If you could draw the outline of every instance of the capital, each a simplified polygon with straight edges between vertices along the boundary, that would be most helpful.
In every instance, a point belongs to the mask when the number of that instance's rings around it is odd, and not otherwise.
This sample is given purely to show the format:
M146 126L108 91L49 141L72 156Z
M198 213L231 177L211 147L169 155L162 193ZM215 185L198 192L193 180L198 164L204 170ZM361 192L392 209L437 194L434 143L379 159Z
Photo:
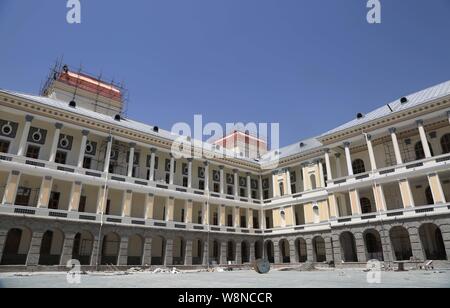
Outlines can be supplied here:
M30 115L26 115L25 118L26 121L28 122L32 122L34 118L34 117Z
M82 130L82 135L84 136L88 136L90 132L89 130Z
M390 134L395 134L397 130L395 127L390 127L392 128L388 128L390 129L388 130Z
M61 129L63 128L63 124L61 123L55 123L55 128L60 130Z
M349 148L351 144L352 143L347 141L343 143L344 147L348 148L348 146Z
M422 119L420 119L416 121L417 126L419 127L423 126L424 123Z

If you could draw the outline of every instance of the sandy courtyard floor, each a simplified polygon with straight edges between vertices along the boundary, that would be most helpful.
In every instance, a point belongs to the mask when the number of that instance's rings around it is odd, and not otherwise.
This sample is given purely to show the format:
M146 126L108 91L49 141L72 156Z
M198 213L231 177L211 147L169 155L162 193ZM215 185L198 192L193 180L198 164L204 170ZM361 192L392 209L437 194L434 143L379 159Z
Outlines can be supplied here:
M42 287L51 288L55 287L70 288L131 288L135 287L154 288L284 288L347 288L390 288L397 287L404 288L408 287L415 288L419 287L430 288L436 287L441 288L450 288L450 271L413 271L400 273L394 272L382 272L380 284L368 284L367 279L367 273L360 270L335 270L333 271L293 272L272 271L265 275L260 275L252 271L242 271L214 273L197 272L193 273L171 274L138 273L127 275L115 275L100 273L81 275L81 284L68 284L66 273L37 273L29 276L21 274L17 275L12 273L0 274L0 288L29 288Z

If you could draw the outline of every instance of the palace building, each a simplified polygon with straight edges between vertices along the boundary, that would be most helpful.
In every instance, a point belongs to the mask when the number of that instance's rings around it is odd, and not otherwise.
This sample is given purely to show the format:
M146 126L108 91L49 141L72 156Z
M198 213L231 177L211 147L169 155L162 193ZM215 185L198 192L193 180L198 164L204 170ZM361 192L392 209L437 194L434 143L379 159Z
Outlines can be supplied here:
M14 267L65 266L70 259L77 259L85 266L109 265L120 266L175 266L242 265L263 257L275 264L297 264L307 262L343 264L363 263L374 259L386 262L435 260L445 262L450 257L450 81L398 99L367 114L358 114L354 120L320 135L274 151L269 151L264 141L238 131L214 143L192 148L192 152L209 153L202 158L176 159L170 152L176 136L157 127L137 122L124 116L124 94L122 88L65 67L54 71L39 97L0 89L0 270ZM222 148L241 153L235 157L214 156L214 151ZM262 167L274 159L280 161L272 171ZM233 146L230 140L238 140Z

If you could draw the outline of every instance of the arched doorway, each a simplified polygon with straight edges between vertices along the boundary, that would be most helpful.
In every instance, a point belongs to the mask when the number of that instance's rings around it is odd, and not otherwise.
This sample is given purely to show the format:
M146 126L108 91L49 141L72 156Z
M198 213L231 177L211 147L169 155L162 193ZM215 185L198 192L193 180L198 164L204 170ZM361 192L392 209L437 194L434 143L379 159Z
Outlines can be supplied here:
M260 259L263 258L263 247L262 242L258 241L256 241L255 244L255 257L256 259Z
M94 237L90 232L84 231L75 235L73 247L72 252L72 259L79 261L81 265L90 265L91 263L92 254Z
M325 242L323 238L319 236L317 237L315 237L312 242L313 246L314 256L314 261L317 262L325 262L326 260L326 255Z
M192 261L193 265L202 265L203 261L203 243L200 239L196 239L193 241L192 254Z
M227 261L230 262L234 262L236 261L235 254L235 243L232 241L228 241L227 246Z
M289 243L286 239L282 239L281 241L280 239L279 245L281 261L283 263L290 263L290 247Z
M152 265L164 265L166 243L165 239L161 236L156 236L152 238Z
M128 240L128 251L127 264L130 265L136 265L141 266L143 262L144 239L139 235L135 234L135 235L130 236Z
M356 243L355 238L353 234L349 232L343 232L340 236L341 252L342 256L342 260L345 262L358 262L357 254L356 249Z
M2 256L1 261L1 265L25 265L26 263L28 252L30 247L32 234L30 230L25 228L21 229L19 228L15 228L10 230L7 234L5 242Z
M41 243L40 251L40 255L38 264L41 265L51 266L52 265L59 265L61 257L64 241L64 236L63 232L58 230L53 231L47 230L43 235Z
M409 260L413 256L411 244L409 234L405 228L400 226L395 226L390 231L390 237L396 261L400 261Z
M440 228L434 224L428 223L422 225L419 229L419 233L421 241L425 256L426 260L447 260L447 256L443 239L442 234Z
M267 259L270 263L274 263L274 247L273 242L269 240L270 241L266 241L265 246L265 252Z
M379 232L373 229L371 230L367 230L364 235L364 238L367 255L367 260L375 260L384 261L383 250L381 239Z
M296 240L296 246L298 258L299 263L303 263L307 261L307 246L306 241L302 238L300 238Z
M250 248L249 244L245 241L244 240L241 244L241 249L242 263L249 263L250 261Z
M118 263L118 259L121 239L120 238L116 233L109 233L103 237L102 245L101 264L102 265L117 265Z

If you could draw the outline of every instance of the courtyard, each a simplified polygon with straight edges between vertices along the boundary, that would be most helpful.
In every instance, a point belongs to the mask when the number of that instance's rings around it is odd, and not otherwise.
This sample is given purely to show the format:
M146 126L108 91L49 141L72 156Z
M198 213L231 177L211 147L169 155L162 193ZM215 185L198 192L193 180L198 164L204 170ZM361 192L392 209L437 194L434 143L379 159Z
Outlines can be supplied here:
M12 273L0 273L0 288L38 288L42 287L51 288L133 288L137 287L150 288L446 288L450 287L450 270L391 272L381 272L381 284L371 284L367 282L368 273L360 269L356 270L347 269L343 270L322 270L309 272L289 271L280 271L274 270L265 275L260 275L253 271L211 272L186 272L178 274L145 272L122 275L106 273L93 273L82 275L80 284L68 284L66 273L35 273L31 274L23 273L18 274Z

